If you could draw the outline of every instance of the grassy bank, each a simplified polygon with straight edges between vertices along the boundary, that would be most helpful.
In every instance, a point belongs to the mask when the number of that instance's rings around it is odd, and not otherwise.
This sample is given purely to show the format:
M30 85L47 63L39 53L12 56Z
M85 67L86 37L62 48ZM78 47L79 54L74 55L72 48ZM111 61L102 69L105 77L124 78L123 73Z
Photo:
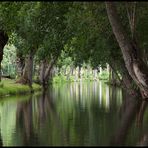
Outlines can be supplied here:
M28 93L29 95L30 91L29 86L25 85L22 85L17 83L16 84L14 80L3 79L0 83L0 97L4 96L15 95L22 94L26 94ZM36 91L41 89L41 87L37 84L33 84L33 90Z
M88 76L83 75L85 76L82 76L82 79L83 82L88 81L102 80L107 81L109 80L109 73L107 71L103 71L100 75L100 73L98 74L96 79L95 80L93 74L89 74ZM68 76L62 75L56 75L58 76L54 76L52 80L53 83L61 83L72 82L76 82L74 81L79 82L81 79L77 78L76 80L75 77L76 76L70 76L68 80L67 77Z

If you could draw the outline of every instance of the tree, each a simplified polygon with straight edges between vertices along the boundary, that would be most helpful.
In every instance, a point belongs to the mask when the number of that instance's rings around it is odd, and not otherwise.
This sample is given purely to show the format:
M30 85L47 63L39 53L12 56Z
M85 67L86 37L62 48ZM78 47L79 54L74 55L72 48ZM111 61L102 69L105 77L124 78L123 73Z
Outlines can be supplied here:
M123 64L123 60L121 51L118 49L120 48L116 41L107 18L106 11L104 3L96 2L87 3L83 3L79 2L81 3L73 3L70 10L67 15L67 22L68 26L72 33L68 46L69 46L69 50L67 50L72 57L76 65L79 63L81 64L84 62L89 63L89 61L94 68L95 68L99 66L105 67L107 62L112 68L114 73L116 74L117 78L119 78L118 73L120 73L122 77L122 83L126 89L127 89L130 94L137 94L137 91L135 90L134 89L132 80L129 75L128 72L125 67L125 64ZM124 14L122 9L122 15L124 23L125 24L127 24L127 20L124 18ZM122 5L121 8L123 9Z
M116 9L115 3L107 2L106 3L106 7L109 20L116 38L119 45L121 49L126 67L130 75L140 89L141 93L143 98L148 98L148 68L141 57L138 54L139 49L137 44L133 43L131 39L130 40L128 36L122 25Z
M15 19L16 21L17 11L20 9L21 5L21 4L19 5L18 6L16 2L11 3L9 2L3 2L5 3L0 3L0 82L1 80L1 63L3 59L3 51L4 47L7 43L9 38L9 36L12 32L14 28L16 22Z
M53 2L51 3L42 3L41 6L41 10L40 14L43 16L42 19L44 23L42 27L44 29L42 29L45 34L44 37L43 42L42 42L38 51L39 59L41 60L40 77L40 82L45 90L48 86L48 83L51 70L56 62L60 55L62 50L64 49L64 45L65 45L68 38L67 33L65 19L65 15L67 12L69 7L69 3L63 3Z
M42 25L43 22L40 21L42 17L40 14L41 7L40 2L33 2L29 3L23 3L23 4L17 15L17 30L15 31L22 42L19 42L26 46L22 49L24 49L23 54L25 58L25 65L23 71L23 73L19 81L17 81L23 84L28 84L32 91L32 86L33 68L33 63L35 54L38 49L39 46L42 41L43 33L41 29ZM19 54L20 56L22 55L20 54ZM20 51L19 53L21 53Z

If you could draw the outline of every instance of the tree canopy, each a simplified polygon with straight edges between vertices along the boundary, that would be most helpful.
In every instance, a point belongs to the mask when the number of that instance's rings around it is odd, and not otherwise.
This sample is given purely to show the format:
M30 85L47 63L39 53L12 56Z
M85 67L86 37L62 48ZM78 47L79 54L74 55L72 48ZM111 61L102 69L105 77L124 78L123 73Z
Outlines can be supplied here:
M96 68L100 66L105 67L107 63L113 68L115 72L120 73L120 75L124 76L123 69L127 69L124 55L122 50L120 50L121 46L118 42L115 33L112 29L113 27L110 23L109 17L111 12L112 11L108 12L105 2L0 2L0 30L7 34L9 38L9 44L13 44L16 48L17 58L24 58L27 63L27 58L31 57L30 58L32 65L36 66L40 67L42 62L45 64L43 69L47 70L45 73L49 75L50 71L54 65L62 65L62 60L64 65L67 62L62 59L67 58L68 62L72 63L75 67L80 66L80 67L84 64L90 64L92 68ZM148 22L146 18L148 14L147 10L148 4L145 2L124 2L122 3L118 2L114 2L113 5L116 5L117 11L119 17L125 32L127 33L127 37L132 41L131 46L138 46L138 52L146 65L147 65L147 29ZM33 72L33 67L28 70ZM37 62L33 63L34 59L37 59ZM51 61L54 59L54 62Z

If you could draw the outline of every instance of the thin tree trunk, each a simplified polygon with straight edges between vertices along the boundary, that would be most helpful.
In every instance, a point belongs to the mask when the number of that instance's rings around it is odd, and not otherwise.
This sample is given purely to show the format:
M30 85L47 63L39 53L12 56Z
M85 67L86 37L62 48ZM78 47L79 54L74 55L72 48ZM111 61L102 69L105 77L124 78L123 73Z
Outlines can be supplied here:
M130 27L132 40L135 36L135 23L136 25L135 21L136 22L135 18L136 14L136 3L138 2L134 2L130 3L130 5L129 4L128 2L125 3L126 5L127 14L128 18ZM130 8L128 7L130 6Z
M97 69L94 69L94 80L97 80Z
M41 63L40 70L40 74L39 79L41 84L43 84L44 78L46 67L46 60L42 60Z
M102 73L102 67L100 65L99 69L101 75Z
M70 68L70 73L73 77L74 73L74 68L73 64Z
M80 80L81 76L81 68L82 67L78 66L78 77Z
M106 7L109 20L113 30L113 32L121 49L126 67L130 75L140 89L141 93L143 98L148 98L148 68L141 58L137 55L139 49L137 49L137 46L132 43L128 37L128 36L125 31L122 25L116 10L115 2L106 2Z

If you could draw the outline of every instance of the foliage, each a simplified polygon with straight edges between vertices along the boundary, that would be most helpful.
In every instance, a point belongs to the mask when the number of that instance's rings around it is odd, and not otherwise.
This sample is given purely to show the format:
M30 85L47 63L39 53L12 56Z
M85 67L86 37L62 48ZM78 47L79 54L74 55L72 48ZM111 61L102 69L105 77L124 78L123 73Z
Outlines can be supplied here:
M12 32L15 31L17 22L18 19L17 14L23 3L24 2L0 2L0 30L5 30L3 31L7 32L10 36Z
M100 73L99 75L99 79L102 80L108 80L109 78L109 73L106 71L102 71L101 75Z
M11 75L15 75L15 70L14 68L8 71L8 66L13 67L15 63L16 56L25 57L31 49L35 51L35 58L37 66L39 67L41 60L45 60L50 61L54 57L58 57L58 60L56 66L63 69L67 66L76 68L78 66L83 67L84 63L91 66L91 68L96 68L101 65L102 67L106 67L106 63L115 63L117 68L120 74L120 64L122 61L122 54L114 36L110 25L108 19L104 2L61 2L63 3L55 2L7 2L3 3L0 3L0 20L1 28L9 32L9 44L13 44L16 48L15 52L13 48L9 49L6 47L4 52L3 69L4 72ZM140 48L143 48L145 53L147 53L147 37L146 30L148 23L147 19L145 19L147 15L147 3L144 2L140 3L137 2L136 25L136 29L137 37L139 37ZM130 29L126 10L125 3L121 4L121 2L117 3L119 13L126 31L130 37ZM98 77L107 79L107 74L103 73ZM59 77L54 79L61 79L65 80L64 75ZM93 76L89 76L89 78L85 74L85 78L92 79ZM9 56L10 60L8 60L8 53L13 53ZM11 61L11 64L8 62Z
M40 15L42 16L41 19L42 23L43 21L42 27L42 31L44 34L43 42L40 45L37 55L38 56L40 60L45 59L45 58L50 60L51 58L52 57L59 56L61 52L64 48L67 38L68 40L66 29L65 17L65 13L67 13L68 5L68 3L62 2L64 3L52 2L50 3L41 3Z
M73 3L73 5L67 15L68 20L67 21L68 26L71 31L73 34L71 38L71 40L68 45L70 50L70 56L72 56L74 61L75 61L76 65L80 65L84 62L89 63L87 62L91 62L91 64L95 69L98 65L102 65L102 66L106 65L109 61L113 53L117 56L115 57L118 58L118 54L120 57L121 53L119 49L118 51L118 46L111 30L110 24L109 24L104 3L98 2L83 3L83 5L80 1L79 3Z
M16 48L12 45L6 45L4 49L4 52L2 64L2 74L5 75L11 75L9 76L14 77L16 74L16 69L15 71L16 65Z

